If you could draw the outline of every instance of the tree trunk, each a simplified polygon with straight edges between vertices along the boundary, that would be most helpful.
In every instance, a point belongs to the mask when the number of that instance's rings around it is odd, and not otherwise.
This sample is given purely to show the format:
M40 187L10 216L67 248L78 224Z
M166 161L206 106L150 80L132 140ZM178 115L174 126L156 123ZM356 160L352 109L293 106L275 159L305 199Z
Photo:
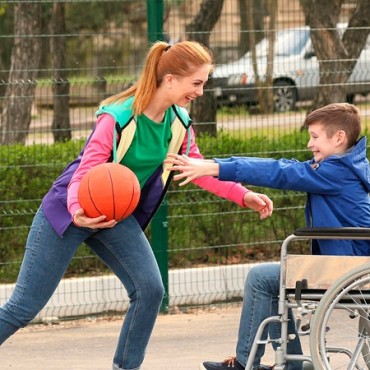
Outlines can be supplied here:
M3 144L21 143L24 144L27 137L31 120L31 109L35 94L37 72L39 64L40 47L39 28L39 9L40 7L38 3L17 2L14 6L14 29L15 39L11 57L11 64L9 74L9 82L7 86L5 96L1 119L2 124L1 128L2 140Z
M241 57L251 50L250 40L249 33L252 32L255 34L255 42L257 43L261 41L264 37L263 26L263 19L268 13L266 2L265 0L238 0L238 5L240 17L240 36L239 49L240 53L239 56ZM250 22L249 13L253 16L253 28Z
M212 78L210 78L207 84L203 95L191 103L190 115L194 118L195 123L194 128L198 134L206 133L216 137L217 133L217 124L216 120L217 110L216 99L214 96ZM210 34L221 14L224 0L203 0L201 4L200 10L196 16L189 25L186 26L186 32L189 38L189 39L197 41L209 48Z
M309 111L311 111L328 104L336 102L342 102L346 101L346 97L345 86L355 66L357 60L366 42L369 31L370 20L368 16L370 13L370 0L361 0L357 1L357 6L348 23L348 26L342 37L336 27L338 22L343 0L334 0L329 7L326 2L322 2L313 0L300 0L306 19L306 24L310 25L312 42L319 64L320 72L319 89ZM363 29L354 29L359 26Z
M49 67L50 45L50 41L48 37L44 37L40 39L40 54L39 67L38 78L48 78L49 76L48 72ZM40 25L40 30L41 34L46 35L49 33L51 14L51 10L53 6L51 3L46 2L41 4Z
M250 34L251 57L255 79L255 85L257 92L257 98L259 105L259 109L260 113L272 113L274 108L273 99L273 77L274 49L276 29L277 7L277 0L269 0L267 3L268 10L270 15L268 23L265 28L266 38L268 39L267 64L266 71L258 71L256 48L256 36L253 31ZM254 21L254 4L251 0L250 5L249 22L253 30L255 28ZM263 72L265 73L265 77L262 81L259 74Z
M52 87L53 95L53 103L54 111L52 125L52 131L54 139L54 142L61 142L69 140L72 138L69 110L69 102L70 84L67 78L65 55L66 57L66 44L65 7L65 3L60 3L58 2L53 4L51 27L51 33L52 37L50 43L52 67L53 71L53 83Z
M266 37L268 40L268 50L267 57L266 76L262 84L261 84L259 105L261 113L273 113L274 108L273 91L273 72L275 50L275 46L277 13L277 0L268 0L268 8L270 16L269 21L265 28L266 30Z
M250 32L249 35L249 42L251 59L253 70L253 71L255 78L255 84L257 88L260 84L259 73L257 64L256 47L257 42L256 41L256 36L255 32ZM248 15L249 23L251 30L255 29L253 12L254 14L254 0L251 0L249 4L249 11Z

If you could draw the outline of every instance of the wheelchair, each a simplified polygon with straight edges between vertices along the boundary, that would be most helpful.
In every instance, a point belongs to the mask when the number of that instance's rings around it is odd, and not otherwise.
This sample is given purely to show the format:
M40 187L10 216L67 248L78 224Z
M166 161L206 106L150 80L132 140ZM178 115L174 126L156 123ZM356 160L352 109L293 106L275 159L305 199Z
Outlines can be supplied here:
M302 228L297 230L283 241L281 248L280 286L278 315L267 318L259 326L245 369L251 370L254 358L259 344L277 343L277 348L274 352L275 358L274 370L286 370L289 361L301 361L316 370L352 369L365 370L370 370L370 257L343 256L303 255L288 254L288 249L294 241L300 240L327 239L370 239L370 228ZM290 338L288 331L288 311L291 307L295 313L296 324L299 337L308 335L310 355L287 354L287 344ZM263 331L271 322L277 322L281 327L281 338L262 340Z

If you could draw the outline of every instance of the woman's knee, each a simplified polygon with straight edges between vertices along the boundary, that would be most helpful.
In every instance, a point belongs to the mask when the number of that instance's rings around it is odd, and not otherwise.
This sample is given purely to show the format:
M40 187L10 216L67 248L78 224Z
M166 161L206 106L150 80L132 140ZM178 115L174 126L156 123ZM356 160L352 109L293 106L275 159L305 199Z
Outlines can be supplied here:
M154 279L145 279L138 284L136 284L135 290L129 294L130 299L131 301L136 300L139 296L141 301L148 305L157 305L161 303L163 299L165 292L164 286L162 280Z
M148 292L151 298L149 299L153 302L154 301L158 303L156 304L160 304L162 301L165 294L165 289L163 284L162 281L158 281L157 283L152 285Z

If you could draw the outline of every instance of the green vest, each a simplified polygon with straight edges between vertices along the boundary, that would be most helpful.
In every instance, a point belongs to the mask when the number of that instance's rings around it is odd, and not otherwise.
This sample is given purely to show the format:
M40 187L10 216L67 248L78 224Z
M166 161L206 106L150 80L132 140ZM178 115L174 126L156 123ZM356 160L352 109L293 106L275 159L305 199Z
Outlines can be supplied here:
M135 97L131 97L121 103L104 106L100 106L96 114L97 117L102 114L108 114L112 116L116 123L115 131L113 137L113 162L119 163L126 153L132 142L136 129L137 122L136 118L133 114L133 108L132 104ZM169 145L168 152L177 153L180 151L186 132L188 132L188 139L186 153L187 155L189 153L191 140L190 129L192 121L186 109L175 105L170 106L171 122L171 127L172 137ZM164 187L165 187L169 177L170 171L165 170L172 165L162 163L162 182ZM120 134L120 139L117 146L117 134Z

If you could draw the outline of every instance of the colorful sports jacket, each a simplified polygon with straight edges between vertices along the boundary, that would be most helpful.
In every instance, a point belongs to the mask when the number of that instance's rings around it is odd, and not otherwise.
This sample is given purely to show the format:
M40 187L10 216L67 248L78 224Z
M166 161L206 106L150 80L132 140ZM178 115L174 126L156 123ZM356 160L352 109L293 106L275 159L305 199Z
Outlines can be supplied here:
M80 207L77 197L79 184L83 176L89 169L98 164L112 161L120 162L129 147L134 136L137 122L136 118L132 113L132 97L121 104L117 104L101 107L97 112L97 124L86 142L84 147L77 158L66 167L43 199L42 206L46 216L58 235L62 236L65 231L72 221L71 215ZM133 215L144 230L161 203L169 187L173 172L165 170L167 165L162 164L154 171L141 190L140 201ZM195 142L194 133L191 127L191 120L186 110L177 106L168 107L173 119L171 126L172 138L169 144L168 152L177 153L187 153L190 157L203 158ZM208 176L192 181L197 185L219 196L232 201L244 207L243 197L248 190L236 182L224 182L212 177Z

